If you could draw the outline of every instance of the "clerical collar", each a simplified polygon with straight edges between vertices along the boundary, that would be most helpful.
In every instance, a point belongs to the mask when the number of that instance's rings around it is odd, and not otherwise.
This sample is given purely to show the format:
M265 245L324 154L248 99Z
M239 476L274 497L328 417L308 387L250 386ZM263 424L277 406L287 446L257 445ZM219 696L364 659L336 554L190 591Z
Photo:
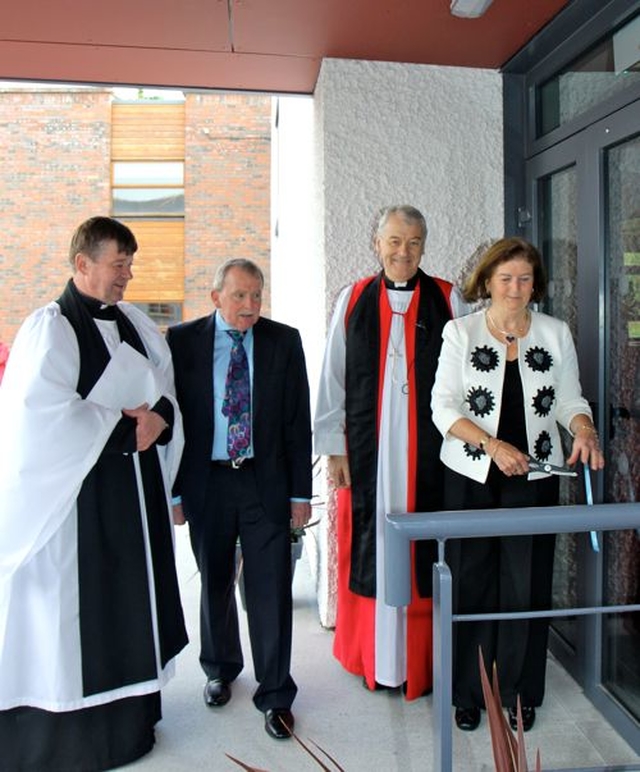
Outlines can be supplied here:
M410 291L414 290L417 284L418 280L418 275L417 273L407 281L403 282L394 282L385 275L383 276L385 287L389 289L400 291Z
M108 305L97 299L89 296L81 292L76 286L74 282L71 282L71 288L89 312L93 318L114 321L116 320L116 305Z

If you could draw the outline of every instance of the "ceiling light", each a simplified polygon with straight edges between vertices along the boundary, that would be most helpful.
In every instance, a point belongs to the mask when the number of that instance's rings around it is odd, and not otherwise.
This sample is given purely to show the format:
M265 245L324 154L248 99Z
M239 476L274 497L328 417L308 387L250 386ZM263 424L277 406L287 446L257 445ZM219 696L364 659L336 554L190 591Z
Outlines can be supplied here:
M482 16L494 0L451 0L451 5L450 10L453 15L465 18L476 18Z

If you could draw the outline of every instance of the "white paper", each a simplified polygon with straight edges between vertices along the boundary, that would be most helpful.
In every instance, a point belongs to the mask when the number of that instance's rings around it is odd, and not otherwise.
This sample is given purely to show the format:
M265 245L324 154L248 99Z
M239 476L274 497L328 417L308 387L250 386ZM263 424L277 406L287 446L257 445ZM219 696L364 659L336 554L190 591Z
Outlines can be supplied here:
M149 360L125 342L121 342L99 380L88 395L87 399L102 406L117 410L137 408L145 402L151 407L157 402L161 395L155 376L153 367Z

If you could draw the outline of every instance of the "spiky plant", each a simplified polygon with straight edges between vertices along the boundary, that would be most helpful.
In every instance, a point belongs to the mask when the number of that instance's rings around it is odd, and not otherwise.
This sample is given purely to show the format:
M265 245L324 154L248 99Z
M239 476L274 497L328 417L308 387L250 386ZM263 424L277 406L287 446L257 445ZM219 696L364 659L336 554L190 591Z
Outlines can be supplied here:
M529 772L526 755L520 697L517 698L517 738L512 731L504 714L503 707L501 701L496 662L493 663L492 674L493 689L490 683L486 670L481 648L479 648L479 658L482 687L490 731L496 772ZM536 761L535 772L542 772L539 748L536 753Z
M306 753L314 759L320 769L326 772L346 772L335 759L330 756L326 751L316 744L312 739L308 742L313 745L333 766L327 766L325 762L304 743L295 733L295 732L287 727L292 738L303 748ZM269 772L269 771L249 765L235 758L228 753L224 755L247 772Z

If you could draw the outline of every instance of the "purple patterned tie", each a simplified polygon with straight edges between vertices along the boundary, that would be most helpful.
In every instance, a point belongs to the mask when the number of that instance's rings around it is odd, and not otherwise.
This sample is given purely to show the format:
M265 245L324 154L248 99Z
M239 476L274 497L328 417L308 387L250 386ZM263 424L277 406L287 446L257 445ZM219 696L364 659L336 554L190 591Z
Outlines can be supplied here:
M235 460L246 456L251 442L251 399L249 370L247 356L243 343L244 333L237 330L227 330L227 333L233 340L225 386L225 392L222 408L222 414L228 418L227 448L230 460Z

